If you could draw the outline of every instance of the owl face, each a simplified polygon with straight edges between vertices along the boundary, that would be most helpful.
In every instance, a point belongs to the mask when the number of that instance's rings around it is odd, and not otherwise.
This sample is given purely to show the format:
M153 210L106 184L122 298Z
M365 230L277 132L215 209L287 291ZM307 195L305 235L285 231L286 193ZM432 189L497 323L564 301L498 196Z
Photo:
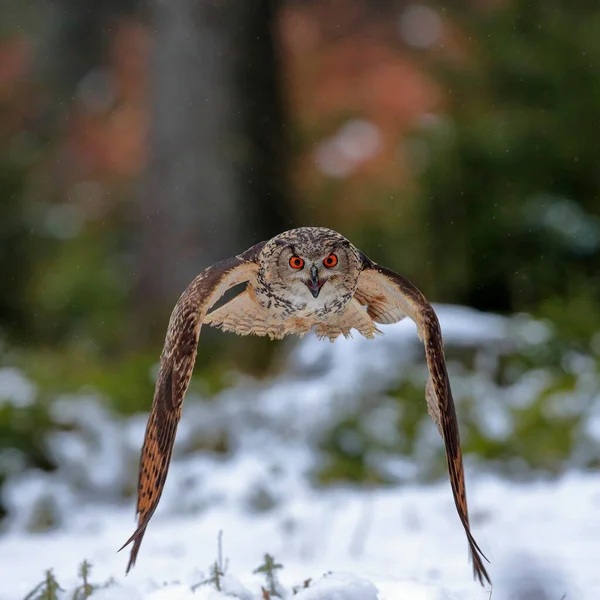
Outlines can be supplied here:
M329 229L308 227L288 231L270 241L263 250L259 259L259 281L274 297L299 315L305 316L313 314L340 312L345 308L356 288L361 264L358 252L343 236Z

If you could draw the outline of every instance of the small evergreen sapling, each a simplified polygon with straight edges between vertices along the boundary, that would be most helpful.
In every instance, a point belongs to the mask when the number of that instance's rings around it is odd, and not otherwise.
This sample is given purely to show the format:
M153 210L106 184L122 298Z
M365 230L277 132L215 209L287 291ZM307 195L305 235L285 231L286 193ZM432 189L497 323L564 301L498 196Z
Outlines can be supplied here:
M263 588L263 597L267 600L272 597L281 597L276 571L282 569L283 565L276 563L274 558L267 553L265 555L263 564L253 571L255 574L264 572L268 588Z
M73 600L87 600L98 586L93 585L89 583L89 577L91 570L91 564L85 559L81 564L79 570L79 576L82 580L82 584L75 589L73 596Z
M45 573L45 579L36 586L30 593L25 596L24 600L58 600L58 595L56 594L60 591L64 591L59 585L54 576L52 569L48 569Z
M218 538L218 555L216 560L209 568L210 577L191 587L192 591L194 591L198 588L204 585L211 584L219 591L222 591L222 583L221 579L225 576L228 566L228 560L223 561L222 540L222 531L219 531Z

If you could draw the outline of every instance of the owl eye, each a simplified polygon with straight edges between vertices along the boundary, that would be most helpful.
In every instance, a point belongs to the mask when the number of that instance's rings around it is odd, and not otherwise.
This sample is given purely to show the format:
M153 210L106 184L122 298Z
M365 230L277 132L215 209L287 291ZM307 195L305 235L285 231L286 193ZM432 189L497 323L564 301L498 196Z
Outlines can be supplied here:
M305 263L303 259L297 256L292 256L289 260L289 264L291 268L299 270L303 268Z
M334 254L330 254L330 255L326 257L323 261L323 265L328 268L332 268L336 266L338 262L338 257Z

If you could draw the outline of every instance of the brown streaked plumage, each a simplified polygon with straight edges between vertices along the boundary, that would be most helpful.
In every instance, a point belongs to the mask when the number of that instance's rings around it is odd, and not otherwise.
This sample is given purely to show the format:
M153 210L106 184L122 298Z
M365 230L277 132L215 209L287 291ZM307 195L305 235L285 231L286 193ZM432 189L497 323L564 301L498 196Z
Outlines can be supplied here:
M201 326L207 324L242 335L266 335L277 339L289 334L303 335L312 330L319 336L333 340L341 334L348 337L352 328L369 338L380 332L375 325L397 322L407 316L416 323L419 337L424 343L429 375L425 393L429 413L437 425L445 445L449 477L456 507L469 544L475 577L482 583L491 581L483 563L484 556L470 531L463 466L457 418L445 361L440 324L432 306L416 287L398 274L373 262L337 232L324 228L304 227L285 232L266 242L259 243L242 254L209 267L193 281L178 300L170 319L141 456L137 499L138 528L121 549L133 543L127 571L134 565L147 525L158 504L165 483L184 397L192 374ZM228 288L247 281L246 289L215 311L208 312Z

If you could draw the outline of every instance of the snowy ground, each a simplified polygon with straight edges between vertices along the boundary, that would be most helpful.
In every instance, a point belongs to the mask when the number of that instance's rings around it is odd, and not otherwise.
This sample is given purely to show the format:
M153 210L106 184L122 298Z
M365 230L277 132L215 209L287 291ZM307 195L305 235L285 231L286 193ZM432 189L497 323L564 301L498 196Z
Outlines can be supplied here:
M208 577L208 567L216 560L218 531L223 530L223 556L229 560L224 588L244 600L260 600L263 577L252 573L268 552L284 567L279 573L283 594L298 600L355 600L530 599L600 599L600 474L573 471L559 480L517 484L467 467L467 486L474 535L489 559L494 588L481 588L472 578L465 540L447 481L428 486L410 482L388 489L340 488L324 490L311 487L307 474L316 459L305 440L328 421L341 402L352 402L365 380L391 378L388 357L392 350L399 364L414 353L414 328L405 323L385 328L386 334L373 342L356 339L329 344L308 338L294 353L294 370L271 383L252 386L246 381L222 394L215 405L189 403L182 422L176 454L162 502L148 529L134 570L125 578L128 549L117 555L116 551L134 529L132 501L124 505L115 491L132 477L125 464L139 449L146 417L121 423L111 420L96 403L86 400L57 402L57 410L82 412L95 437L93 442L65 434L51 441L63 467L53 475L29 473L13 479L4 494L14 508L12 521L0 540L0 600L22 600L51 566L70 600L78 567L84 557L93 564L92 580L99 583L113 577L115 584L91 596L100 600L223 600L229 597L208 585L191 588ZM499 347L508 343L507 320L447 306L439 311L447 343L469 343L474 340ZM208 435L223 419L236 434L236 451L226 459L201 452L183 453L197 435ZM59 527L50 533L32 534L25 531L35 498L51 497L63 516ZM532 344L544 339L543 327L532 324L518 329ZM536 383L527 380L508 393L521 399ZM292 588L311 578L310 586L292 596ZM500 409L491 407L490 420L502 421ZM441 444L432 425L432 445ZM402 461L394 469L411 471ZM239 400L250 394L252 403Z
M230 561L228 569L256 598L262 579L252 573L269 551L284 567L279 578L288 588L310 578L318 580L329 570L336 575L295 596L299 600L394 600L489 599L489 590L481 588L472 580L464 538L447 485L412 487L402 490L365 492L342 490L325 493L299 489L284 506L261 517L239 510L232 501L197 516L174 516L157 514L145 538L137 566L127 578L123 576L127 555L115 551L132 531L131 508L103 509L83 506L74 511L68 528L46 535L8 534L0 543L3 587L0 598L10 600L22 599L40 578L44 569L52 565L62 585L74 587L77 566L85 556L94 564L93 580L100 582L114 575L117 584L103 592L101 598L169 600L221 598L207 585L192 593L190 586L207 578L207 567L216 560L218 530L224 530L224 555ZM569 475L558 482L517 486L493 479L469 481L475 534L491 562L489 569L494 583L493 598L518 598L513 591L525 582L540 577L550 598L588 599L600 598L600 570L598 563L600 544L600 476ZM225 488L257 465L241 462L217 476Z

